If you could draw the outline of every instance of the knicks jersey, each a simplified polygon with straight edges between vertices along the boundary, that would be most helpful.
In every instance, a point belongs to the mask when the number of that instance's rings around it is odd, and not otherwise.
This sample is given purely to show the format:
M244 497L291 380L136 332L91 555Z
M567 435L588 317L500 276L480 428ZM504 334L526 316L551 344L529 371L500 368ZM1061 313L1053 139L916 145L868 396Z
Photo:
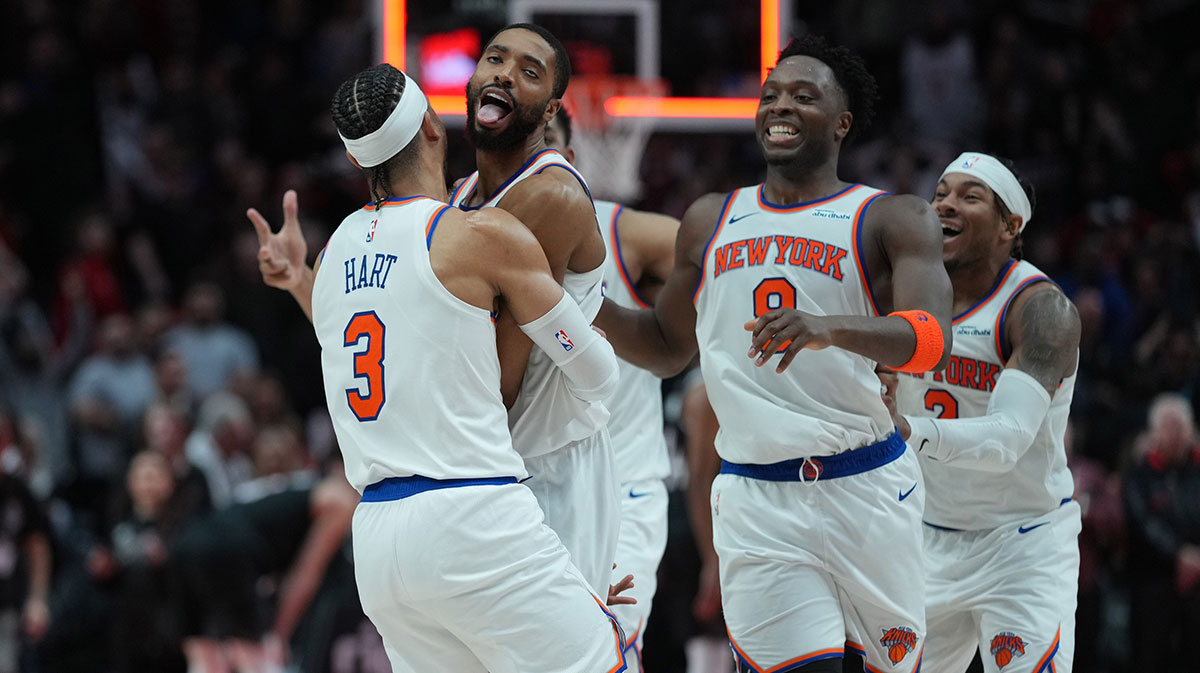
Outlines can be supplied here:
M536 457L590 436L604 427L610 415L603 403L578 400L565 385L565 375L544 352L535 347L531 352L519 394L509 414L509 425L513 445L523 457ZM493 194L478 206L463 205L472 197L478 184L479 175L476 171L457 187L451 197L451 204L467 211L497 205L516 184L553 166L565 169L575 176L590 196L586 182L558 151L547 149L531 158ZM576 301L587 320L593 320L603 303L603 280L605 265L583 273L566 270L562 288Z
M988 529L1042 515L1054 509L1072 495L1074 489L1065 454L1064 437L1076 377L1074 373L1062 382L1052 398L1049 410L1032 443L1011 471L1000 474L952 466L921 456L921 465L927 487L924 521L934 525L963 530ZM1010 352L1004 336L1006 313L1013 298L1029 285L1050 280L1034 266L1024 261L1011 260L988 295L972 308L953 319L953 343L950 361L944 371L919 375L901 374L897 394L899 410L906 415L949 419L985 416L992 390Z
M523 462L512 448L506 425L494 326L489 311L466 303L453 295L438 280L430 264L428 246L440 218L450 207L427 196L387 200L379 209L369 206L348 216L329 239L314 284L312 298L313 323L320 345L326 400L343 456L348 480L358 490L388 477L419 475L437 479L525 476Z
M616 392L605 404L611 414L608 427L613 446L618 479L623 482L666 478L671 473L663 427L662 380L648 371L617 358L620 378ZM604 275L605 296L620 306L632 309L650 308L650 304L639 295L624 265L617 225L624 207L619 204L598 200L595 205L607 249L607 256Z
M723 459L737 463L766 464L789 459L836 454L876 442L891 434L894 427L882 399L874 361L844 349L801 350L783 374L775 372L776 357L760 368L746 355L753 340L743 324L777 308L794 308L814 315L877 315L858 244L865 212L883 192L857 183L818 201L780 206L766 201L762 186L742 188L728 196L703 259L701 282L696 291L697 333L703 375L720 427L715 446Z

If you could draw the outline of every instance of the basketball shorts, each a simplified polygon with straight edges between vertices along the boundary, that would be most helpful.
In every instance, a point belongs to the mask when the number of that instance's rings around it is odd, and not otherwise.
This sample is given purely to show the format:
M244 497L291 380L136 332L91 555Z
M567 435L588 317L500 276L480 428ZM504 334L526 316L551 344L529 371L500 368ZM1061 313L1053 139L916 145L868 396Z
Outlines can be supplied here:
M987 673L1070 673L1073 659L1075 613L1080 559L1077 538L1082 526L1079 504L1070 500L1057 509L1033 520L982 531L954 531L927 526L924 535L927 571L927 643L924 668L927 673L961 673L978 649Z
M524 460L530 477L523 482L534 494L545 515L545 522L559 537L588 583L598 595L606 598L615 563L620 521L620 506L611 445L607 429L603 428L595 434L549 453Z
M355 512L352 527L355 575L363 609L380 633L394 673L420 673L439 671L507 673L616 673L625 669L621 628L572 563L556 534L544 525L541 509L528 489L520 484L463 486L423 492L399 500L360 503Z
M822 659L843 658L846 648L859 652L870 671L913 673L920 668L925 630L922 542L923 482L915 453L887 439L892 448L888 462L847 476L820 476L813 480L774 481L728 473L725 464L713 484L711 499L715 548L718 555L724 615L732 647L743 671L783 673ZM854 455L873 446L818 460L828 465L839 460L863 468Z
M645 625L650 613L657 586L657 572L666 547L667 533L668 493L661 479L622 483L620 504L621 516L613 584L628 574L634 575L634 587L621 594L637 599L637 605L615 605L611 609L621 623L626 636L625 651L630 673L640 673L640 655Z

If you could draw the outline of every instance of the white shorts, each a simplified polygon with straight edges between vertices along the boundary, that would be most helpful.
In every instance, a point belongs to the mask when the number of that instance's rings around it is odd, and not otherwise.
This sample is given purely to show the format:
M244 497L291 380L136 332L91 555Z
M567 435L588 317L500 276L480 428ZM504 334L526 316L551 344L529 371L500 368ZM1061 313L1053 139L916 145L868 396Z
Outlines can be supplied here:
M352 527L355 576L363 609L380 633L394 673L420 673L436 671L508 673L615 673L624 669L623 634L599 598L593 594L554 533L543 524L541 511L528 488L517 484L449 488L424 492L400 500L360 503L355 512Z
M925 662L926 673L962 673L978 649L986 671L990 673L1070 673L1073 659L1075 614L1079 567L1078 535L1081 529L1080 508L1073 500L1040 518L995 529L979 531L950 531L927 526L925 533L928 632Z
M622 483L620 532L616 557L616 568L612 575L614 583L628 574L634 574L634 587L621 595L635 598L638 602L634 605L616 605L611 608L623 627L626 636L625 651L630 673L641 673L640 655L645 625L650 613L657 586L657 571L666 548L668 500L667 489L660 479Z
M715 548L718 554L724 616L735 656L748 671L782 673L818 660L843 657L847 647L860 653L871 671L911 673L920 667L925 630L924 566L921 545L924 484L914 451L905 451L890 463L855 475L804 482L766 481L722 473L714 480L711 499Z
M534 494L545 515L545 522L559 537L586 580L598 595L606 598L615 563L620 521L620 508L612 449L607 429L603 428L595 434L547 454L524 460L530 477L523 482Z

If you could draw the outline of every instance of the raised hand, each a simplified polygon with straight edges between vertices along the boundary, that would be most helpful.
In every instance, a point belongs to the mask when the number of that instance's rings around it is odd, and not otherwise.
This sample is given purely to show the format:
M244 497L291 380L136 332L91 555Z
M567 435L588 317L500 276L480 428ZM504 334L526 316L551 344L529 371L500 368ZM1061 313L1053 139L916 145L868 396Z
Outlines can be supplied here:
M279 231L273 233L271 226L255 208L247 209L247 215L257 232L260 245L258 257L260 271L266 285L293 292L301 286L309 272L307 265L307 244L301 231L298 216L298 198L295 190L287 190L283 197L284 224Z

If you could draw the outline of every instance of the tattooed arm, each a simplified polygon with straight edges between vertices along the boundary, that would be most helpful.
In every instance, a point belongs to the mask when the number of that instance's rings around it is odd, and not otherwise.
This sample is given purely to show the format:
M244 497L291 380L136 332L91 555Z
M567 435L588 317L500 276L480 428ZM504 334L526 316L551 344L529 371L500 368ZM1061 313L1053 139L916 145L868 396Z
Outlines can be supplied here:
M1075 307L1055 285L1039 283L1029 287L1016 297L1009 309L1009 319L1004 337L1010 343L1012 354L992 391L987 412L981 417L953 419L907 418L901 429L902 435L908 430L908 442L929 458L960 467L992 472L1005 472L1011 469L1030 447L1043 423L1053 396L1062 380L1074 373L1077 365L1080 323Z

